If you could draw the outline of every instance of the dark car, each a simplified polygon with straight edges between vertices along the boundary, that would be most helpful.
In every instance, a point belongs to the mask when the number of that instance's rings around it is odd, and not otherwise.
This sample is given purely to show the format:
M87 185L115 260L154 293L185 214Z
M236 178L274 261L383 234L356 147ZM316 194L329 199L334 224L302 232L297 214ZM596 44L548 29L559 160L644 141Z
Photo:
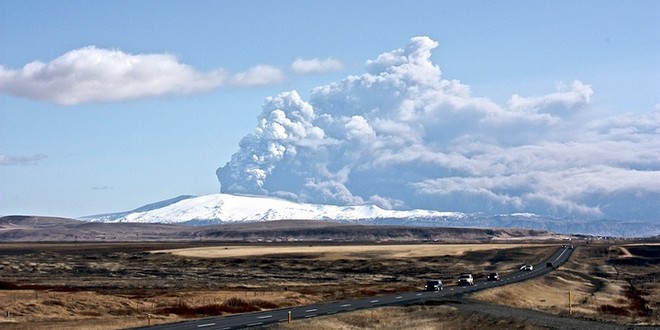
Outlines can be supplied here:
M553 268L554 268L554 266L552 262L547 262L546 265L546 267Z
M499 274L496 272L491 272L487 277L487 281L499 281L500 279Z
M443 285L441 280L429 280L426 282L425 289L427 291L442 291L443 289Z

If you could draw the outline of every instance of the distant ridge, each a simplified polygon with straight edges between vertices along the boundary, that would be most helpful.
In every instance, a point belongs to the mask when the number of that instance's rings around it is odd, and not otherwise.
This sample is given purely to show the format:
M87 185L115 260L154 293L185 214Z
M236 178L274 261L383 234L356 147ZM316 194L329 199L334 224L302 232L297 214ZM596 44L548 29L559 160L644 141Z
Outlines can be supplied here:
M286 220L251 222L240 222L202 226L188 226L177 224L143 223L113 223L91 222L62 218L34 216L7 216L0 218L0 242L74 242L119 243L154 242L317 242L433 242L470 243L499 241L544 240L562 240L570 237L566 235L559 235L545 231L518 229L492 229L429 227L361 225L314 220Z

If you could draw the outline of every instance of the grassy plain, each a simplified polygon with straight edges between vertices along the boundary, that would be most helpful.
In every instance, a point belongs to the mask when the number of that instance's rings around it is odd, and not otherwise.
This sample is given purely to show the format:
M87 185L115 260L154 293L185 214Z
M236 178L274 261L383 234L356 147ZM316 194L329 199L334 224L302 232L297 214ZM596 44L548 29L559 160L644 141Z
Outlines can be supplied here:
M397 244L275 243L192 246L200 243L135 243L131 244L48 244L0 244L0 329L115 329L178 321L189 318L228 314L419 289L426 278L441 278L448 285L452 285L460 272L472 272L479 281L490 271L515 272L520 264L542 262L559 244ZM551 274L531 281L474 294L477 299L519 307L536 309L562 315L568 314L567 291L571 290L573 297L573 311L577 316L613 320L626 323L658 324L659 271L658 264L660 253L657 245L627 245L616 242L579 246L570 262ZM513 328L534 329L529 325L505 319L499 320L478 315L470 318L449 306L414 306L406 308L389 308L343 314L330 318L295 322L298 329L313 327L319 329L361 329L390 328L435 329L441 323L452 329L488 324L490 328Z

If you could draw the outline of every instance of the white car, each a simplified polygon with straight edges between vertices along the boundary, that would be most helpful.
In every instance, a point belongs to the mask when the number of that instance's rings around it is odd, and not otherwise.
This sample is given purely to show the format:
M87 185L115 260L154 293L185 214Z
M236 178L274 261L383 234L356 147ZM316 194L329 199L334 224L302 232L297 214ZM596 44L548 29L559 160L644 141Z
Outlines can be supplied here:
M533 266L530 264L526 264L522 266L521 266L520 270L525 271L531 271L533 270Z
M457 281L459 286L460 285L464 286L467 285L474 285L474 280L472 274L468 273L463 273L465 274L461 274Z

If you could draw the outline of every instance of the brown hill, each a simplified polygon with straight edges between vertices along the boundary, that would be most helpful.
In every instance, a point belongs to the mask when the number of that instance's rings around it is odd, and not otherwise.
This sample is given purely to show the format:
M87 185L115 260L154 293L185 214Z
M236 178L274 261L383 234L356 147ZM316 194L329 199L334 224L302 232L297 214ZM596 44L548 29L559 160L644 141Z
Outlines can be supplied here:
M5 216L0 219L0 242L50 242L93 241L98 242L153 241L256 241L416 241L469 242L482 242L511 239L546 239L561 238L557 235L546 231L522 229L495 229L395 226L384 226L362 225L312 220L288 220L221 224L195 227L172 224L114 223L89 222L63 218L36 216Z

